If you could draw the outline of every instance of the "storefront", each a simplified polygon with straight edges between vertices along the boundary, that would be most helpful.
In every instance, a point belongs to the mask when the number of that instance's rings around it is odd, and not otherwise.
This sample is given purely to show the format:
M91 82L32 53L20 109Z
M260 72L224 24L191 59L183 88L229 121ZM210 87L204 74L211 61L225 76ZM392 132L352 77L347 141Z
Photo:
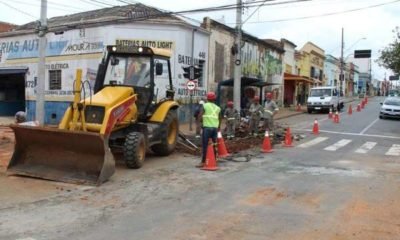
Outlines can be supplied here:
M302 105L306 103L310 87L313 83L313 81L307 77L303 76L295 75L287 73L284 73L284 106L288 106L300 104Z
M25 111L25 76L28 68L20 67L13 67L11 68L0 68L0 116L13 116L16 112L21 111Z

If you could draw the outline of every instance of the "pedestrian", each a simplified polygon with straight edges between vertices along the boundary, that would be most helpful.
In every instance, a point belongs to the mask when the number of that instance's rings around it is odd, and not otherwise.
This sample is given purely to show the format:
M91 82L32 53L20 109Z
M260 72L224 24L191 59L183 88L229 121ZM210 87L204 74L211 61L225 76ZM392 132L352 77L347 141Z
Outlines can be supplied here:
M196 138L200 138L201 136L202 120L200 116L200 112L203 107L204 101L202 100L200 100L198 105L195 110L194 114L196 126Z
M214 155L216 155L216 150L217 138L218 132L220 128L221 118L221 108L215 104L216 96L215 92L207 92L207 102L203 104L203 109L202 107L199 115L202 120L202 131L203 129L202 138L202 156L201 163L195 167L203 167L206 161L206 158L209 140L211 139L213 145Z
M264 124L263 128L266 130L268 129L269 132L273 132L274 130L274 117L279 110L279 109L276 103L272 99L272 94L271 92L267 92L266 95L266 100L264 104L264 117L263 115L264 120Z
M260 98L257 96L256 95L253 99L253 103L251 104L249 109L250 117L249 135L259 136L258 135L258 128L260 120L263 115L263 109L262 105L259 104Z
M227 103L227 107L224 113L224 117L226 121L227 133L227 139L233 139L235 136L236 121L237 121L239 115L236 109L233 108L234 105L232 101L228 101Z

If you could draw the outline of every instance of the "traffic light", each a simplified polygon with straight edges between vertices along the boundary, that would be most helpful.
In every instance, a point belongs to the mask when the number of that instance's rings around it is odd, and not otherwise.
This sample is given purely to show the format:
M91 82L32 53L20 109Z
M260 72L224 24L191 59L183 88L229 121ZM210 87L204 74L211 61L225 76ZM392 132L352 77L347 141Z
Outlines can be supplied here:
M201 65L201 69L199 65L199 67L195 67L194 70L194 79L198 79L202 77L203 70Z
M193 80L201 78L203 73L203 66L201 65L198 67L190 66L186 67L182 67L184 71L183 75L185 79Z
M194 80L195 78L195 68L193 66L189 66L187 67L182 67L184 71L183 75L184 77L185 78L190 80Z

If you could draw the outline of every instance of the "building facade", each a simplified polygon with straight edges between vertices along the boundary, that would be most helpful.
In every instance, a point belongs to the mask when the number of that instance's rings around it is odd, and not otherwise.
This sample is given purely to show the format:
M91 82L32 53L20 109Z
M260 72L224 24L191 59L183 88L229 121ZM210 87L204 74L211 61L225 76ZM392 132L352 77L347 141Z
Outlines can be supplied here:
M337 86L340 72L339 64L339 59L331 55L326 55L324 66L326 80L325 85L328 86Z
M301 66L301 73L306 76L309 76L313 81L313 85L316 86L324 85L325 79L324 67L325 57L325 51L312 42L307 42L300 50L303 56Z
M6 32L11 31L14 27L15 29L16 25L4 22L0 22L0 33L2 32Z
M145 46L168 49L172 52L171 63L171 71L177 101L181 103L179 114L180 121L188 121L190 110L188 105L190 92L186 88L187 79L183 78L183 68L192 64L200 66L203 70L203 76L199 79L197 88L192 94L194 98L200 98L205 96L207 88L206 74L207 69L209 33L200 28L191 25L173 16L161 15L159 11L141 4L119 7L107 8L88 12L53 18L48 20L49 31L47 35L45 89L45 124L58 124L73 98L73 85L76 69L81 68L83 72L83 80L87 80L93 88L98 66L106 46L119 44ZM29 119L35 119L36 85L38 78L38 38L34 30L35 24L31 23L18 27L15 31L0 33L0 47L2 54L0 58L0 98L0 109L3 109L2 115L13 115L16 111L25 110ZM165 80L156 83L156 102L164 96L169 81ZM91 93L89 88L86 93Z
M282 80L283 72L283 48L264 40L255 37L246 33L242 33L241 58L240 64L242 73L242 84L241 88L242 96L242 108L246 106L245 102L256 94L263 94L264 91L272 91L276 100L281 104L283 99L283 84ZM231 84L230 87L220 87L222 82L233 81L236 55L238 50L235 46L235 42L236 30L210 18L206 17L201 26L206 30L210 32L208 71L209 90L217 91L221 98L221 107L229 100L233 100L233 89ZM262 89L250 85L257 81L264 82L266 86Z

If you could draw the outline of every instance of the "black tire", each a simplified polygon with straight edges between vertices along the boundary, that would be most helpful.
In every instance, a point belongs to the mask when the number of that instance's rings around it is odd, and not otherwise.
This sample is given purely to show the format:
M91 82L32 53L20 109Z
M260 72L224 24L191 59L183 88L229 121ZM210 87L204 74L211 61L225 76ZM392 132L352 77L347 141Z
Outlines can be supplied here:
M171 154L174 150L176 146L178 136L179 128L179 124L176 110L170 110L160 128L160 131L161 143L151 146L151 150L156 154L160 156L166 156Z
M308 108L307 111L310 115L312 113L312 109Z
M146 144L145 139L143 134L139 132L131 132L126 136L123 153L125 162L128 168L134 168L136 169L142 167L145 158L146 148Z
M380 119L384 119L384 117L380 115L379 117Z

